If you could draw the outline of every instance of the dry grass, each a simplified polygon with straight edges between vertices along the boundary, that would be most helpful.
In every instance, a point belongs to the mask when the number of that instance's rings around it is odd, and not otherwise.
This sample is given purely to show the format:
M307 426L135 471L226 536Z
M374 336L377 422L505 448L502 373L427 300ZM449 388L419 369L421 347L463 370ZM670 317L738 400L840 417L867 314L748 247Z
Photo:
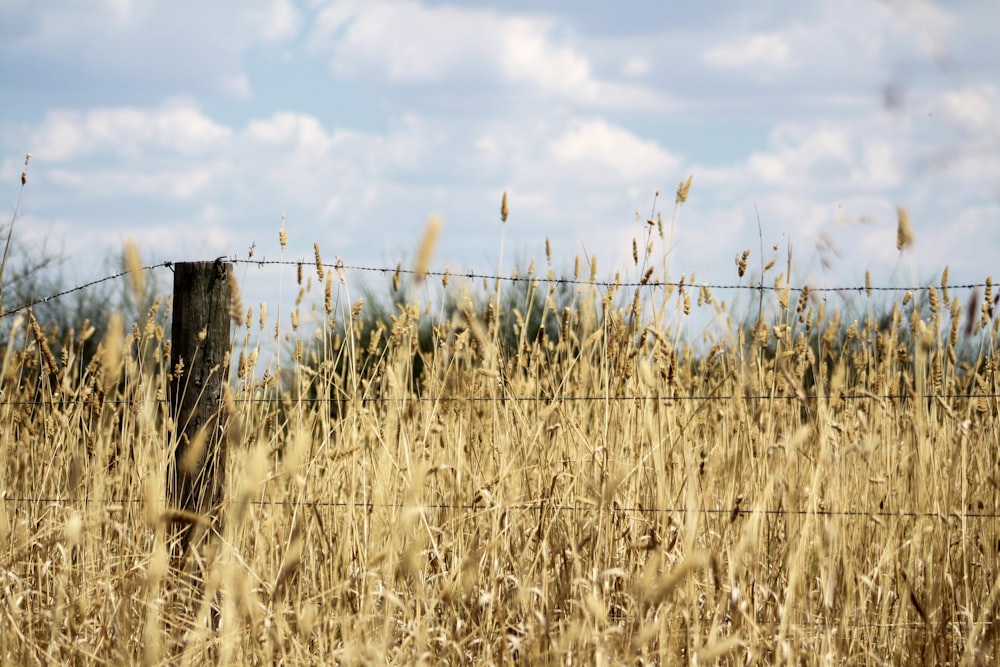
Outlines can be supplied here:
M375 343L361 335L364 310L318 265L324 306L284 315L290 350L281 366L264 368L252 335L276 325L243 317L233 355L243 361L227 395L228 485L220 529L179 572L168 551L169 523L179 518L163 502L173 437L165 403L170 376L166 301L145 322L117 323L88 367L77 356L86 331L53 336L22 320L4 351L0 432L0 659L4 664L384 664L679 664L833 664L995 664L998 591L998 401L992 312L972 312L943 288L922 318L894 305L888 327L871 315L847 325L813 293L772 292L768 321L728 322L725 336L695 349L685 344L686 312L734 313L705 288L643 288L642 298L580 284L567 304L541 299L560 334L529 339L524 329L514 350L501 347L496 302L480 307L461 297L453 320L415 304L400 309ZM965 368L959 362L966 316L984 352ZM432 351L419 353L418 328L434 325ZM654 283L637 246L639 274ZM423 356L421 378L414 380L415 351ZM452 276L448 293L471 288Z

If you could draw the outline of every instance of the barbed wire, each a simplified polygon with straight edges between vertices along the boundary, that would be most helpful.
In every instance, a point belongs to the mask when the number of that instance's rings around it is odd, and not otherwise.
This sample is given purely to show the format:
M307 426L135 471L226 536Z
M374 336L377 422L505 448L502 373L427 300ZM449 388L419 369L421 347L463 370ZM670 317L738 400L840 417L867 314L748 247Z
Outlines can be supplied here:
M0 319L4 318L29 309L33 307L103 283L123 277L130 274L132 270L126 269L116 273L78 285L74 287L42 298L36 299L30 302L14 308L0 312ZM163 262L142 267L142 271L148 271L160 268L168 268L173 266L173 262Z
M887 393L879 394L866 392L845 394L734 394L700 395L631 395L533 396L500 395L496 396L416 396L320 397L298 396L290 399L283 396L242 398L234 396L233 404L282 404L286 402L314 404L385 403L520 402L556 403L563 402L619 402L648 401L668 403L686 401L730 401L740 399L752 401L833 400L853 401L858 400L967 400L1000 398L1000 393L981 392L961 393ZM45 406L60 407L99 402L104 405L131 406L150 404L169 404L168 398L117 399L98 399L94 397L81 398L25 399L0 400L0 406Z
M605 281L556 276L522 275L503 276L472 271L431 270L421 271L399 267L380 267L337 262L333 263L319 263L322 267L336 270L370 272L388 275L429 276L518 283L543 283L555 285L593 286L603 288L680 288L720 290L745 290L765 292L776 292L780 291L820 293L920 292L932 289L977 289L991 286L990 282L970 283L937 286L933 285L903 286L849 285L830 287L810 286L782 286L755 284L693 283L683 281ZM131 271L126 269L0 312L1 319L88 288L129 275ZM313 267L317 266L316 262L301 260L284 260L224 259L224 261L238 265ZM173 268L175 262L166 261L142 267L143 272L163 268Z
M261 506L332 508L334 509L389 510L419 509L424 510L459 510L464 511L507 510L529 512L549 511L568 512L598 512L648 514L701 514L729 516L731 520L756 514L767 516L806 516L857 517L879 519L895 518L953 520L972 519L1000 519L1000 512L954 510L950 512L903 510L845 510L817 508L808 509L729 507L723 508L657 507L609 505L594 503L576 505L535 501L500 504L483 502L447 503L402 503L350 501L284 500L256 500L249 501L250 505ZM7 503L30 503L54 505L87 505L118 506L143 504L149 502L146 498L75 498L50 496L33 498L3 496L0 500Z
M363 402L487 402L496 401L557 403L558 402L601 402L660 401L664 402L681 401L729 401L741 398L745 400L848 400L957 399L998 398L1000 394L994 393L948 394L864 394L784 394L766 395L756 394L682 395L677 396L661 395L620 395L605 396L595 395L573 396L525 396L499 395L495 397L485 396L456 396L426 397L422 396L341 398L333 397L303 397L292 400L313 403L350 403L356 400ZM265 398L233 399L237 402L255 403L269 403L284 402L283 397Z
M438 270L420 271L413 269L383 267L321 262L319 266L336 270L370 272L386 275L400 275L460 278L479 280L510 282L537 282L541 283L621 288L644 287L682 287L696 289L704 287L715 290L783 291L787 287L761 284L737 284L695 283L683 281L641 281L635 282L603 281L555 276L551 278L533 274L524 276L517 275L505 276L458 270ZM791 286L787 288L792 292L807 290L811 292L906 292L927 291L932 288L963 289L985 288L988 282L937 286L933 285L913 286L882 286L848 285L837 287ZM273 265L303 267L317 266L317 262L288 260L226 259L234 264L266 266Z

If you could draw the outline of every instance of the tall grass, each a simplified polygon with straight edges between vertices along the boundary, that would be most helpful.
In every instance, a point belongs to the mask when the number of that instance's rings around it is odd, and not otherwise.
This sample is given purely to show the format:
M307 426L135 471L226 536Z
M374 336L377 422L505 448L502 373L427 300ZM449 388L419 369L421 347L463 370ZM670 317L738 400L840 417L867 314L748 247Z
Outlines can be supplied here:
M638 247L635 260L650 286L624 296L586 281L566 291L540 276L517 299L453 278L444 280L454 308L402 302L376 336L364 323L365 304L350 299L348 276L322 267L323 302L304 296L280 324L248 312L234 336L234 379L226 393L227 486L219 533L196 553L198 577L182 576L171 559L164 483L174 435L169 413L169 299L157 303L143 322L115 321L86 367L78 356L89 330L49 333L21 317L3 354L0 414L0 661L11 664L244 664L523 664L830 664L992 664L997 660L998 548L998 389L991 293L970 312L969 296L936 289L929 308L905 310L902 302L849 323L814 293L789 291L785 274L753 320L737 321L710 291L694 286L656 287ZM722 323L719 334L694 347L684 329L702 308ZM256 333L275 330L288 349L277 366L262 364ZM979 352L963 362L962 341ZM419 343L429 326L431 345Z

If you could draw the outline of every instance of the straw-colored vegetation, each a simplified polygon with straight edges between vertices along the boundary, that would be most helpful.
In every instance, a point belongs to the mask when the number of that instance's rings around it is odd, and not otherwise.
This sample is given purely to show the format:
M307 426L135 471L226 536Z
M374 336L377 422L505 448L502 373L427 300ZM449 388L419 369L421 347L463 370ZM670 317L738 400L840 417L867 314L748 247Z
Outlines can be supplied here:
M427 271L431 248L421 247L416 291L411 273L392 277L396 290L425 295L423 303L402 297L388 319L358 299L357 275L321 263L290 269L284 280L303 285L301 302L235 312L233 376L225 395L228 475L216 533L184 560L171 556L172 513L165 488L174 439L168 398L170 299L158 303L144 322L113 319L95 357L80 358L90 325L55 334L20 316L3 352L0 435L0 662L7 664L576 664L995 664L998 654L998 404L992 288L958 291L941 284L885 303L872 291L847 295L792 289L791 260L754 267L756 253L737 254L733 280L776 289L715 291L685 282L668 286L669 256L652 263L653 246L671 235L656 215L634 246L633 287L604 287L586 258L576 261L575 282L558 285L547 246L547 272L498 287ZM266 344L276 331L282 346L275 361Z

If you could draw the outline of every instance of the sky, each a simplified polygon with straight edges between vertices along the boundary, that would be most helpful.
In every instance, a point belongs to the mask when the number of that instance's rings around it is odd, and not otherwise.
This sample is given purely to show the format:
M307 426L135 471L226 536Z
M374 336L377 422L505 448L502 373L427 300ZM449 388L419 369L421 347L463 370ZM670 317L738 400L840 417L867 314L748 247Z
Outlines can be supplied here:
M317 242L325 260L365 266L410 266L430 216L444 222L431 268L490 272L544 259L548 238L556 274L570 273L576 257L598 257L601 277L633 276L632 239L644 246L650 216L663 215L668 237L654 252L669 280L694 274L698 282L737 283L735 257L748 248L751 271L773 257L783 266L792 247L793 284L858 284L869 269L875 285L936 281L947 264L950 283L981 282L996 271L1000 237L1000 3L959 0L953 2L832 0L687 3L386 0L246 0L239 2L120 0L0 0L0 190L7 222L13 214L26 152L32 155L15 235L22 241L60 249L81 280L98 277L127 238L135 239L146 262L208 260L220 257L311 260ZM915 243L901 252L896 248L898 205L908 211ZM689 201L675 210L676 186L691 176ZM508 192L510 218L500 222L500 200ZM283 215L289 241L284 251L277 242Z

